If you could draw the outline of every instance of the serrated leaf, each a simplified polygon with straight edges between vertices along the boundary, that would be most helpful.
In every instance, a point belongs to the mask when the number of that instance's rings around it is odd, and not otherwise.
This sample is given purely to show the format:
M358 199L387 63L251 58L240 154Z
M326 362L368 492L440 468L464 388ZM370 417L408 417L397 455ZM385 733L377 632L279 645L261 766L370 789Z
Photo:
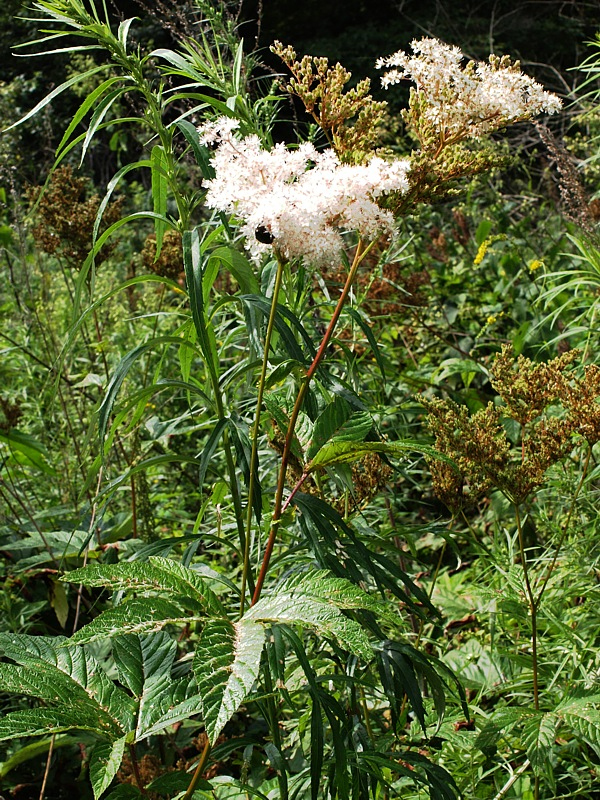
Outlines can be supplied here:
M148 679L157 675L170 674L176 651L176 642L163 631L150 636L129 635L116 637L112 643L113 654L119 677L120 682L128 688L138 699L142 697L144 690L144 686Z
M172 681L172 685L159 694L155 694L152 706L146 705L145 709L148 713L140 715L136 732L136 742L149 736L154 735L175 724L198 714L202 714L202 699L195 686L195 682L186 677Z
M90 623L79 630L70 640L77 644L84 644L101 639L109 639L121 634L146 634L159 631L168 624L184 625L195 619L188 616L183 615L180 608L172 602L156 597L151 597L144 599L135 599L122 603L119 607L105 611Z
M233 624L227 619L212 619L205 625L194 658L193 667L202 700L204 721L208 738L213 744L225 725L250 692L258 675L265 634L262 625L245 617Z
M185 606L198 611L206 609L222 613L222 606L218 598L197 572L171 559L154 556L145 561L121 562L113 565L95 564L72 571L60 580L82 584L93 587L106 586L116 590L130 590L164 592L180 597Z
M117 637L113 641L113 654L121 682L129 688L138 700L138 710L135 734L136 741L142 739L179 721L201 711L201 705L194 679L191 675L176 679L172 677L171 672L177 648L176 642L163 631L147 636L130 635Z
M324 602L320 602L299 592L285 593L279 592L275 596L263 598L247 612L244 618L262 622L279 622L305 625L312 628L318 633L335 639L345 648L359 657L368 660L372 657L372 650L368 637L358 622L345 616L334 606Z
M62 708L39 708L13 712L3 715L0 719L0 741L7 740L14 738L45 735L73 730L88 730L100 735L111 737L108 732L101 730L97 719L93 715L86 713L84 709L60 707Z
M315 421L310 444L307 449L307 459L311 460L328 441L362 441L372 427L372 418L367 412L354 412L347 401L338 395L323 411Z
M336 577L326 570L311 570L293 575L282 582L278 588L277 593L297 593L306 597L311 597L317 601L329 603L341 609L369 609L381 613L385 612L385 605L379 600L370 596L361 588L347 579Z
M554 744L559 718L557 714L552 712L536 712L525 723L523 727L523 742L534 772L538 774L548 767L550 755Z
M600 757L600 710L589 703L589 697L585 700L576 700L557 708L557 713L567 727L569 727L575 735L588 743Z
M126 737L123 737L112 743L104 742L98 743L94 746L89 765L89 772L95 799L99 800L100 796L107 790L120 767L126 742Z
M122 734L130 729L133 719L133 701L111 681L93 657L64 637L44 637L10 634L0 634L0 650L19 665L0 664L1 683L8 691L35 696L51 704L69 707L77 706L83 716L88 715L96 721L95 729L111 736Z
M413 452L424 454L431 458L438 459L453 464L454 462L431 447L418 442L408 441L380 442L331 441L323 446L306 467L306 472L312 472L317 469L321 469L334 464L351 463L370 453L376 452L398 457L405 457L407 453Z

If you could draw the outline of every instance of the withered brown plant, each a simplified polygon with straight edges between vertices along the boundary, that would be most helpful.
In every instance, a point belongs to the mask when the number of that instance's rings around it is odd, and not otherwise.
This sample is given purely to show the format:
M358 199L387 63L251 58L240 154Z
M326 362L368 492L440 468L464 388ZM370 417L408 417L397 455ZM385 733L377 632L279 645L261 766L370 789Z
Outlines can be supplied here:
M62 257L70 268L76 269L80 268L92 249L94 225L101 201L97 194L89 194L90 181L86 178L76 176L70 166L56 168L46 187L34 187L29 190L28 197L34 206L37 223L33 231L38 244L44 252ZM108 205L104 212L99 231L104 231L121 217L123 200L119 199ZM116 246L116 242L104 246L97 254L95 260L98 265L107 259Z
M428 426L435 437L437 450L453 459L457 467L431 460L430 465L436 495L455 513L465 505L493 489L500 490L517 505L523 502L545 481L547 470L564 458L578 443L577 437L583 438L590 446L600 440L600 371L596 364L585 367L582 379L577 377L575 364L580 358L579 351L569 351L546 363L536 363L522 356L515 359L510 346L504 346L492 365L492 384L500 399L471 415L467 408L446 399L424 399L423 403L428 412ZM516 445L509 440L503 421L517 421L520 433Z
M374 100L369 92L371 81L367 78L358 82L354 88L345 89L352 74L338 63L331 67L326 57L304 56L299 62L295 49L276 41L270 49L282 59L293 76L284 87L289 93L299 98L308 112L320 127L341 160L347 163L361 164L372 153L378 138L378 129L384 119L387 103Z

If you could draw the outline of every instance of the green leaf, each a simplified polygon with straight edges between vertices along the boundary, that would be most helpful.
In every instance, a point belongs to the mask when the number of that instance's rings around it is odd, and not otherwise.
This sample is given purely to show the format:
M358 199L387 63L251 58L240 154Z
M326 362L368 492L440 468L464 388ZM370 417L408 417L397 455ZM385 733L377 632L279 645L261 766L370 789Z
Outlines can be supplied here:
M362 441L372 428L373 424L371 416L366 412L353 412L349 404L341 397L337 396L324 410L315 421L311 442L307 450L307 459L311 460L328 441Z
M589 698L572 700L560 704L556 711L566 726L570 728L577 737L582 739L590 745L600 757L600 710L589 702Z
M203 177L208 180L215 177L215 172L210 159L210 154L208 148L200 144L198 131L196 127L186 120L181 120L176 123L177 127L181 130L192 149L197 162L201 169Z
M126 742L126 737L123 737L112 743L104 742L98 743L94 746L90 760L89 768L89 772L95 799L98 800L110 785L120 767Z
M13 712L3 715L0 719L0 741L23 737L46 735L73 730L88 730L100 735L108 736L108 731L102 731L98 721L93 714L83 708L52 707L54 708L38 708Z
M398 457L402 457L411 452L417 452L453 465L454 462L431 447L414 441L373 442L340 441L334 440L325 444L306 467L306 472L312 472L317 469L321 469L334 464L350 463L357 460L370 453L377 452Z
M176 643L163 631L150 636L129 635L116 637L112 642L113 654L119 677L119 681L131 691L133 695L139 699L143 696L145 683L151 677L161 676L165 674L169 675L176 652Z
M110 794L106 796L105 800L137 800L144 797L136 786L128 784L122 784L114 788Z
M194 344L197 340L197 333L192 321L190 320L182 327L182 338L184 343L179 348L179 359L182 378L184 382L188 382L190 378L192 365L194 360L195 352Z
M155 260L159 258L162 247L162 242L167 226L164 220L167 213L168 179L167 181L168 165L166 154L162 145L155 145L152 149L150 158L151 164L153 210L156 215L155 220L156 251Z
M210 255L209 262L214 260L223 264L231 273L238 283L243 294L257 294L259 290L257 278L254 273L254 269L249 261L244 255L234 248L222 246L214 250Z
M177 679L172 677L171 672L177 649L176 642L164 632L159 632L149 636L128 635L116 637L113 641L113 654L121 683L127 686L138 700L138 716L134 738L138 741L171 725L180 720L201 712L201 702L193 677L187 676Z
M69 79L53 90L31 110L24 116L7 128L6 127L5 132L23 123L32 117L40 111L56 97L76 83L84 80L99 72L107 69L108 64L103 64L81 73L79 73Z
M228 419L223 418L218 420L210 434L202 452L200 460L200 465L198 483L200 490L202 489L207 470L212 460L217 447L225 429L229 423Z
M164 592L178 596L184 604L194 610L208 609L222 614L222 606L218 598L198 572L173 560L152 555L148 561L131 561L114 564L94 564L68 573L61 580L93 587L106 586L116 591L125 590Z
M283 436L286 436L289 428L289 416L286 409L285 398L280 392L272 392L264 394L263 401L265 406L280 430ZM302 448L296 434L294 432L291 449L292 454L301 462L305 461Z
M11 457L21 465L34 467L49 475L55 475L55 469L46 461L46 451L43 445L31 436L13 429L6 432L0 432L0 443L7 445Z
M368 609L384 614L386 606L378 599L372 597L361 588L347 579L336 577L326 570L312 569L289 577L277 587L277 593L297 593L305 597L311 597L320 602L328 603L340 609Z
M369 661L373 656L372 650L368 637L359 623L345 616L334 606L303 595L299 592L282 593L262 599L246 613L244 618L266 623L279 622L304 625L312 628L318 633L335 639L345 648L359 657Z
M5 761L0 763L0 780L10 773L13 769L29 760L36 759L43 755L46 756L51 747L53 751L59 748L67 746L77 746L78 740L73 736L64 735L60 736L54 736L44 739L36 741L28 745L22 746Z
M370 326L368 322L359 310L352 308L348 308L347 312L357 323L361 329L371 348L376 362L381 374L382 378L385 384L386 378L385 367L381 351Z
M12 634L0 634L0 648L5 656L19 665L0 664L0 691L29 695L43 700L47 703L60 707L60 711L68 716L73 708L81 713L82 721L89 720L90 724L73 727L87 727L112 738L116 738L129 730L133 719L133 701L120 689L113 684L94 658L63 637L47 637ZM61 730L69 729L60 722L59 726Z
M119 87L108 94L98 105L93 114L83 142L80 165L82 165L92 140L95 134L101 126L106 115L116 100L127 92L130 87L126 86Z
M243 618L234 624L225 618L210 620L203 629L200 641L195 653L193 667L202 700L204 721L208 738L213 745L224 726L251 691L252 687L258 676L265 634L262 626L255 621Z
M207 365L213 378L213 384L217 384L219 372L219 361L214 336L208 325L203 290L203 263L204 255L201 244L199 231L198 227L192 231L185 231L182 236L183 256L186 278L186 282L194 325L196 329L199 345Z
M126 601L116 608L108 610L102 613L90 623L79 630L70 640L77 644L83 644L98 640L109 639L115 636L125 634L146 634L158 631L168 624L185 625L196 618L183 615L180 608L172 602L155 597Z
M143 168L151 168L151 160L141 160L133 163L126 164L115 173L109 182L107 186L106 192L98 209L94 223L93 232L93 242L96 242L97 237L103 215L113 193L117 187L122 177L132 170ZM103 303L105 298L101 298L98 302ZM83 313L90 313L90 307ZM156 276L150 279L154 279L158 276Z
M54 611L60 626L64 629L67 621L69 610L69 604L66 595L64 586L60 582L53 580L50 587L49 596L50 604Z
M126 79L119 75L110 77L89 93L86 97L73 117L60 142L56 150L56 155L59 156L63 148L69 140L72 134L83 119L89 110L102 95L115 83Z
M125 51L127 47L127 43L128 35L130 27L134 21L139 21L139 17L133 17L123 21L119 24L118 33L118 39L122 46Z
M550 758L560 717L554 712L536 712L523 724L523 743L526 749L528 758L530 759L533 771L538 774L549 768Z

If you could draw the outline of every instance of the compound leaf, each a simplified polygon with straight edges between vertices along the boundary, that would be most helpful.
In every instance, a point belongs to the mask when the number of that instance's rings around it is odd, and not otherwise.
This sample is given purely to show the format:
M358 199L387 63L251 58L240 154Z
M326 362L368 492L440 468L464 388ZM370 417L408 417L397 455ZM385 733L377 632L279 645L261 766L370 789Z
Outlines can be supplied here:
M213 744L224 726L247 696L258 675L265 634L262 626L246 616L234 624L225 618L209 620L203 630L200 643L195 652L193 667L202 699L203 713L207 736Z

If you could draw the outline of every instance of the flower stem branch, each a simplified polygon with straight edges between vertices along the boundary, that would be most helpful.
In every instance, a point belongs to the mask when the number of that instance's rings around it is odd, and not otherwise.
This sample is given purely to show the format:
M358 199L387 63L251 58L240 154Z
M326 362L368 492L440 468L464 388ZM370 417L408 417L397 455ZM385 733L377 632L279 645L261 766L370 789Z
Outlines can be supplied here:
M201 777L204 771L210 750L210 741L207 735L206 741L197 766L194 772L194 774L182 800L191 800L197 784Z
M349 293L360 264L372 247L374 242L366 246L359 240L351 267L331 319L318 350L308 370L297 396L290 418L280 465L273 512L268 540L252 600L252 605L256 604L260 597L267 572L283 511L283 495L287 468L294 438L295 428L300 411L311 381L324 356Z
M260 416L263 400L269 357L270 344L275 322L278 301L284 268L286 262L277 251L277 268L274 287L271 302L270 314L265 335L263 361L259 382L255 415L252 431L252 446L249 470L249 480L244 549L244 555L241 590L240 616L244 614L246 587L249 578L251 579L249 566L252 522L253 500L255 485L255 474L258 464L258 441L260 426ZM254 587L250 586L253 592Z

